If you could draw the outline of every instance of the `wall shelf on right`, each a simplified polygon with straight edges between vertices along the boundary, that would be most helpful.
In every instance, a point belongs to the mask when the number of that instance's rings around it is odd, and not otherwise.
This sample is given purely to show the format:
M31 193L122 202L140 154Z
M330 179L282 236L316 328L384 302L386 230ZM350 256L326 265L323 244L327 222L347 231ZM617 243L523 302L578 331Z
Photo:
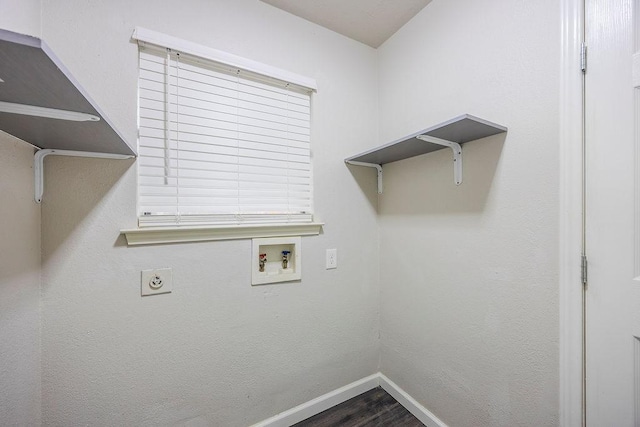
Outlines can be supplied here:
M462 144L479 139L506 132L506 127L488 121L468 114L465 114L395 141L345 159L346 164L376 168L378 172L378 193L382 194L382 165L435 151L449 147L453 150L454 178L456 185L462 184Z

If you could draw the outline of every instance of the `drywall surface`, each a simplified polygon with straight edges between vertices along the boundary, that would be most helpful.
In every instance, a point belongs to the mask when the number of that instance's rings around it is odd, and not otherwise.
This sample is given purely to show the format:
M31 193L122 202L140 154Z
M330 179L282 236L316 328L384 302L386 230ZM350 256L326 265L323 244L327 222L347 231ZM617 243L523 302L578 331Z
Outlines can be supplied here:
M531 2L435 0L380 48L380 142L390 141L467 112L509 127L508 134L463 145L464 183L457 188L453 182L452 153L448 149L384 166L385 189L380 201L381 341L381 371L450 426L550 426L558 424L558 172L558 116L560 24L557 1Z
M251 241L245 240L164 245L129 248L118 231L136 226L136 162L51 157L47 159L43 214L43 422L47 425L179 425L247 426L378 371L379 355L379 285L375 179L371 171L352 171L345 167L342 159L376 141L377 94L376 51L258 1L108 1L43 1L43 37L124 135L135 142L137 106L137 46L129 41L135 26L145 27L318 79L319 91L313 98L313 153L316 218L326 223L322 235L302 238L302 281L275 285L250 287ZM140 298L140 270L161 267L173 268L173 293ZM325 271L325 249L338 248L339 269Z
M40 425L40 396L41 392L40 345L40 207L34 201L34 180L32 167L34 148L0 131L0 192L2 199L0 206L0 415L0 424L8 426L19 425Z
M0 29L7 30L23 34L39 37L41 30L40 20L41 4L41 0L2 0L0 3Z

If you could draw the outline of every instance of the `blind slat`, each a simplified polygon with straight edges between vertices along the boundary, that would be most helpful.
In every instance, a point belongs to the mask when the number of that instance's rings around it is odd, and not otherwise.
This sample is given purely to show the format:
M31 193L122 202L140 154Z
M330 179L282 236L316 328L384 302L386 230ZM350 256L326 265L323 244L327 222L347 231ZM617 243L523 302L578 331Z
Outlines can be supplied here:
M247 78L242 71L238 74L227 66L177 57L173 52L168 60L165 51L141 49L139 83L139 195L140 225L151 225L303 222L311 222L312 200L310 133L310 95L271 84L258 78Z

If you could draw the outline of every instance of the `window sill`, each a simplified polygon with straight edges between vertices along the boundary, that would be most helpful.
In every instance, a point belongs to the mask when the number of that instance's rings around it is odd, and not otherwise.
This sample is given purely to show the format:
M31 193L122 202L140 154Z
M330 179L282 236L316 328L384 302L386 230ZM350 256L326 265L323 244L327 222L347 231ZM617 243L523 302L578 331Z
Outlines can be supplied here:
M128 246L209 241L245 239L274 237L319 235L324 223L298 223L293 224L248 225L222 226L157 227L153 227L121 230L121 234L125 235Z

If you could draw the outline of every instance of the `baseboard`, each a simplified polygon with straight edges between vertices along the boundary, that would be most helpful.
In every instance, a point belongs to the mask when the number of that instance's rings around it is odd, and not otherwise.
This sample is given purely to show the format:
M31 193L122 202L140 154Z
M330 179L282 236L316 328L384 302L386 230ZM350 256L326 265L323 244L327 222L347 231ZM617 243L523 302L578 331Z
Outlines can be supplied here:
M279 414L275 416L253 425L252 427L287 427L304 420L328 409L374 388L379 385L379 374L374 374L352 383L307 402Z
M439 419L432 413L414 399L407 393L383 374L378 374L380 386L403 406L424 424L428 427L447 427L447 425Z
M417 418L428 427L448 427L444 423L383 374L376 373L316 398L277 415L255 424L250 427L287 427L304 420L374 388L380 386Z

